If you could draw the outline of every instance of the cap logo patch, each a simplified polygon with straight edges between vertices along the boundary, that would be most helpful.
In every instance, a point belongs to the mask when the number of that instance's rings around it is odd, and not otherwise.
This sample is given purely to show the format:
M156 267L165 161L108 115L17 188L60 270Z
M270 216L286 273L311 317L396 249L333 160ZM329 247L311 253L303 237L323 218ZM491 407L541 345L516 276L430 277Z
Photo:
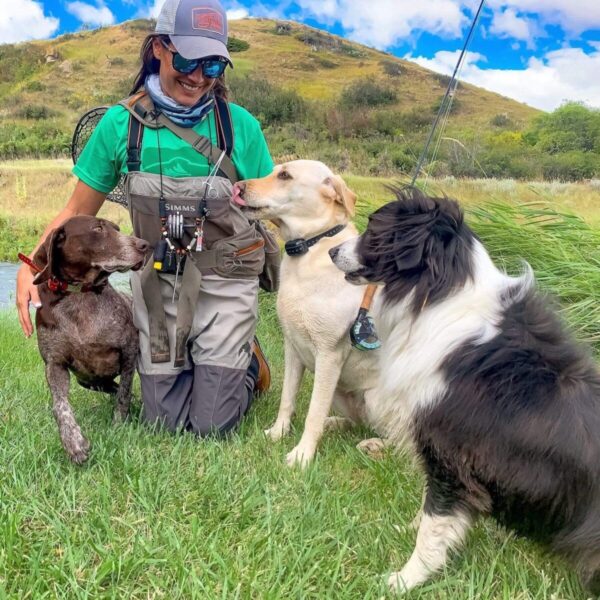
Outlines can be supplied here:
M224 35L224 24L223 15L219 12L209 7L201 7L192 9L192 25L193 29L209 31L220 35Z

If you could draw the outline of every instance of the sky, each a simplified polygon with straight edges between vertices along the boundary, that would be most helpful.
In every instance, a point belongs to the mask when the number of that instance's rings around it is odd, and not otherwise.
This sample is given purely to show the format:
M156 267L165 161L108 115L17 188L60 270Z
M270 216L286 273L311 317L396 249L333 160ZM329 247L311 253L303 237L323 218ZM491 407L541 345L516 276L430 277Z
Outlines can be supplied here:
M578 101L600 109L600 0L487 0L460 75L462 80L499 93L543 110L552 111L566 101ZM230 20L248 17L266 17L295 20L393 54L438 72L451 75L480 0L316 0L222 0ZM0 0L0 43L14 43L27 40L51 38L86 27L113 25L132 18L156 17L164 0Z

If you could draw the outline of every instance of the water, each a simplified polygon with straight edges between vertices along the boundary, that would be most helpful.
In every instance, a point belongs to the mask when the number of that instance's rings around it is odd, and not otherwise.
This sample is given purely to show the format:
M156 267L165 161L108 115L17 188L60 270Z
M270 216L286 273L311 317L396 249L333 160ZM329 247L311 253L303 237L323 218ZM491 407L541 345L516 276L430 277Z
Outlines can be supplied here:
M15 308L15 299L16 277L17 271L22 263L15 264L11 263L0 262L0 309L5 309L9 307ZM130 291L129 282L129 273L116 273L110 276L110 283L117 289L128 292Z

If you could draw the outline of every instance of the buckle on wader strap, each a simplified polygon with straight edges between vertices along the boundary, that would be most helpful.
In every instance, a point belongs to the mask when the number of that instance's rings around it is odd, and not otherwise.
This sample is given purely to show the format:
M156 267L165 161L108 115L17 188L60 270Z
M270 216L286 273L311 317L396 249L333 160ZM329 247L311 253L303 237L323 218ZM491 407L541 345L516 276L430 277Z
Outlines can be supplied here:
M204 250L197 253L188 253L184 268L177 306L177 312L175 332L175 348L174 367L184 367L187 344L200 291L202 276L201 269L212 268L218 265L218 250ZM150 259L146 264L141 274L141 289L148 313L151 359L151 363L163 363L171 360L169 335L162 298L160 281L157 270L153 267L153 263Z

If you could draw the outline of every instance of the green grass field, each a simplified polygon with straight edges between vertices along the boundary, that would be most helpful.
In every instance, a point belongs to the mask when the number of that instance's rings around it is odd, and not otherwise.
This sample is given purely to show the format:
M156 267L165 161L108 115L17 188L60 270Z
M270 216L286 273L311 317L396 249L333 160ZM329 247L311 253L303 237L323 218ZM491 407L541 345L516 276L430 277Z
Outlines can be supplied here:
M274 445L262 432L276 417L283 371L282 340L272 295L262 295L259 337L271 363L274 379L271 391L257 401L239 431L226 440L199 440L190 435L172 435L148 429L137 421L140 407L138 387L131 421L113 428L108 397L73 386L71 398L79 423L93 445L90 461L81 468L70 464L60 444L36 342L22 337L14 310L0 311L0 598L237 598L354 599L391 597L385 587L385 573L399 569L411 554L416 535L409 525L420 505L423 479L409 458L390 452L378 461L363 456L354 445L370 433L366 428L325 434L315 463L304 472L285 467L285 456L301 435L312 380L304 381L293 435ZM597 211L586 205L582 218L561 215L545 204L498 203L505 195L500 184L484 206L469 200L469 219L499 263L516 272L521 256L532 264L541 286L557 295L577 336L600 351L600 234ZM566 600L586 598L569 567L540 548L495 526L491 520L483 520L473 529L463 550L434 581L407 596L412 600ZM39 170L31 181L23 168L18 172L25 190L20 210L11 210L5 186L0 188L0 214L13 224L35 217L41 225L57 200L46 200L28 192L42 178ZM372 179L347 178L360 195L358 222L363 225L369 211L387 197ZM71 185L67 177L54 174L62 191Z

